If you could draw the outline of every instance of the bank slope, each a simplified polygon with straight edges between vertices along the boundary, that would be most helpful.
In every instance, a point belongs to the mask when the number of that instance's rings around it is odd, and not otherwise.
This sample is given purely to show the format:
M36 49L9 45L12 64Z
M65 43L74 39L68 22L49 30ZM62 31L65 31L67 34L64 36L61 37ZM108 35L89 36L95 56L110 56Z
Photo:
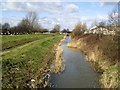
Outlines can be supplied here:
M118 55L118 46L117 39L118 41L117 37L111 36L107 35L109 36L104 36L100 37L96 34L97 35L93 34L90 34L86 35L80 35L82 36L78 39L73 39L68 45L68 47L71 47L78 48L78 49L86 54L86 57L88 61L92 62L95 67L97 71L101 73L100 81L102 85L102 87L107 88L118 88L119 84L118 71L119 60Z
M13 49L9 51L6 51L2 53L2 86L4 88L24 88L29 87L34 88L43 87L42 80L43 82L43 78L45 75L45 73L49 71L50 64L51 62L54 58L54 54L55 44L56 44L64 37L61 35L55 35L57 36L49 37L45 38L41 40L39 40L32 42L26 44Z

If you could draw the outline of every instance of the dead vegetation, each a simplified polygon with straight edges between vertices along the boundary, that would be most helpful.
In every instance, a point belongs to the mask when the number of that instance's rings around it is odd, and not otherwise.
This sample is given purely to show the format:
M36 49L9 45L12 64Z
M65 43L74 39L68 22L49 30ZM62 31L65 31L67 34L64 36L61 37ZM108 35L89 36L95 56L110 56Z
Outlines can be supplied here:
M100 39L97 34L89 34L87 35L81 35L79 39L73 39L72 42L68 43L68 47L71 47L78 48L78 49L86 54L87 61L88 61L92 62L95 67L97 71L102 73L100 80L100 82L101 82L103 86L101 87L108 88L117 88L118 86L118 65L119 61L118 54L118 48L119 50L118 45L119 47L118 42L119 42L118 39L119 36L105 36L103 35ZM113 67L114 67L114 69L110 69Z
M63 51L63 50L61 46L62 42L65 40L66 36L66 34L64 37L60 42L57 47L55 55L55 59L51 68L51 72L55 73L59 73L63 71L64 69L64 61L62 57Z

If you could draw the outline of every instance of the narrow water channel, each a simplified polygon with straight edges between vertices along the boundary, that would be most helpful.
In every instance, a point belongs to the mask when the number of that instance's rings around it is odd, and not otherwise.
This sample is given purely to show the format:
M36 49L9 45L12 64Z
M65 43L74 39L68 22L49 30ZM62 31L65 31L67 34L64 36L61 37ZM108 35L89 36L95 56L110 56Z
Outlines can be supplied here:
M99 86L98 80L99 76L100 75L96 72L94 70L93 66L90 66L92 65L88 62L86 62L85 57L85 55L83 53L70 49L67 47L67 43L70 42L70 38L67 36L65 41L62 43L62 47L64 51L63 54L63 58L65 62L65 68L64 72L63 72L60 74L52 74L51 82L55 87L56 88L98 88Z

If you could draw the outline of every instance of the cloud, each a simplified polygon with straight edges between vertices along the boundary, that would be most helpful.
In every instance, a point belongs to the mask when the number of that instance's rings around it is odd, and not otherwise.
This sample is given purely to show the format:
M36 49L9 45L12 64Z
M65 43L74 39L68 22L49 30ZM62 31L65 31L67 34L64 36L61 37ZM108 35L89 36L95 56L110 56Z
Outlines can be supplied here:
M54 3L48 2L49 3L41 2L36 3L38 2L26 2L28 3L20 2L10 2L8 3L1 3L2 7L1 10L4 11L25 11L23 12L30 11L43 12L56 13L60 11L61 9L62 11L62 4L58 2Z
M79 7L73 4L69 4L65 7L67 11L72 12L77 12L79 9Z
M118 3L116 2L100 2L100 6L102 7L106 6L115 5Z
M90 28L93 22L95 21L99 22L103 21L107 21L108 19L108 15L101 14L101 15L92 16L88 17L90 16L85 16L81 17L81 21L85 23L87 23L88 28Z
M85 22L97 20L98 21L104 21L108 20L108 15L97 15L95 16L90 16L92 17L86 16L88 17L85 16L81 17L81 21L84 21Z
M59 24L61 25L61 29L68 28L72 30L77 23L81 21L81 22L85 22L89 24L87 25L90 26L90 25L96 18L98 21L107 20L107 15L88 16L87 17L85 16L80 16L80 11L81 9L80 7L75 4L66 3L58 2L29 2L8 2L10 3L3 2L5 3L1 3L2 7L2 10L5 11L9 11L9 12L11 11L22 12L35 11L39 14L40 18L39 16L39 22L43 28L47 28L51 30L54 26L54 25ZM22 18L17 17L17 15L15 16L14 14L14 16L9 18L7 17L3 17L2 20L3 22L7 22L10 23L11 26L17 25L17 24ZM48 13L48 15L43 14L44 13ZM41 12L43 15L42 17ZM81 13L85 13L83 12L81 12Z
M1 25L2 24L7 23L9 23L11 27L15 26L23 19L15 16L13 16L8 18L6 17L0 17L1 22L0 20Z
M105 2L119 2L119 0L29 0L29 2L94 2L98 1ZM1 1L4 2L28 2L28 0L3 0L5 1Z
M77 5L73 4L64 4L60 2L53 2L55 3L48 2L44 3L46 2L38 2L40 3L32 2L33 3L29 2L25 3L21 2L15 2L11 3L2 3L2 10L5 11L14 11L23 12L32 11L30 10L35 11L41 14L41 13L46 12L50 14L51 15L49 15L45 17L40 17L39 22L43 27L51 29L55 26L53 25L60 24L63 30L64 27L65 28L71 28L75 27L72 25L75 25L80 19L78 14L77 14L79 10L79 7ZM16 24L12 22L10 22L11 20L13 18L10 18L9 21L10 23L16 25ZM3 20L4 22L8 20L6 18L2 18L5 20ZM14 19L11 21L14 21L18 19ZM17 20L16 23L18 23Z
M42 24L43 27L51 29L55 26L53 25L60 24L61 25L61 29L67 28L72 29L73 29L76 23L80 20L78 16L77 18L74 14L67 14L69 15L64 14L60 14L62 15L58 14L54 16L49 16L42 18L40 18L39 23Z
M59 0L29 0L29 2L62 2ZM28 2L28 0L3 0L5 1L1 1L4 2Z

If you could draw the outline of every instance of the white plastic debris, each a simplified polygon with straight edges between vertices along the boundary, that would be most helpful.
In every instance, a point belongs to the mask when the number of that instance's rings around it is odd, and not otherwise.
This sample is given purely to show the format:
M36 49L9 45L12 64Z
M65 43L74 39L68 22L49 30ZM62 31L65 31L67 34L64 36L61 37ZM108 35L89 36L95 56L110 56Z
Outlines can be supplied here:
M30 80L33 82L35 82L35 80L33 79Z

